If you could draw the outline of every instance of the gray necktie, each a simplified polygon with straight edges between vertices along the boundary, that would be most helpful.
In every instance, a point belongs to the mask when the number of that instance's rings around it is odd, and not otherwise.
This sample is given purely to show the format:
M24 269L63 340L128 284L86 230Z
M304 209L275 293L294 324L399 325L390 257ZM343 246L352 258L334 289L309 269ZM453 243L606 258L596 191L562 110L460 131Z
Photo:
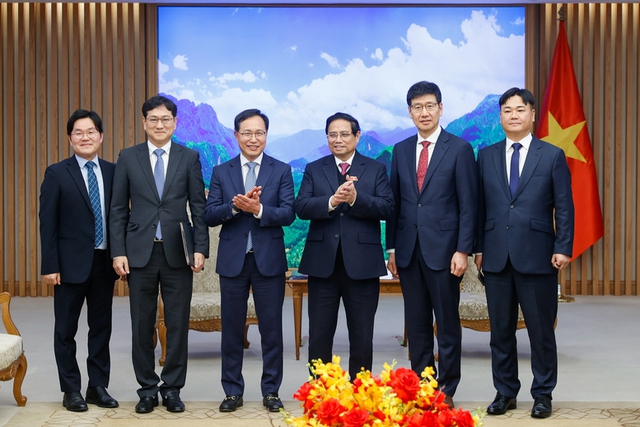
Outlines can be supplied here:
M253 189L256 183L255 167L257 166L257 162L247 162L246 165L250 168L245 178L245 193L246 193ZM249 229L246 249L246 253L253 249L251 232Z
M164 161L162 155L166 152L162 149L156 149L153 153L157 156L157 160L154 171L154 178L158 193L159 198L162 199L162 195L164 187ZM160 221L158 221L155 237L159 240L162 240L162 233L161 228Z
M88 181L89 195L94 216L95 226L95 247L97 248L102 245L104 236L103 231L102 216L100 194L97 179L93 169L96 165L90 160L86 165Z

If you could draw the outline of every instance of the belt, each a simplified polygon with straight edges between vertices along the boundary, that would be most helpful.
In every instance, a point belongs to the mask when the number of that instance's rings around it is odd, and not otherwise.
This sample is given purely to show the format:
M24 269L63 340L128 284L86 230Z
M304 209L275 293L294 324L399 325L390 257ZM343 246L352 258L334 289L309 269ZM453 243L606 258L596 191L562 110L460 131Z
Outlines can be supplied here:
M161 242L159 243L163 242L163 239L158 239L154 237L154 242Z
M255 252L253 251L255 250L251 249L246 253L248 254L252 254Z

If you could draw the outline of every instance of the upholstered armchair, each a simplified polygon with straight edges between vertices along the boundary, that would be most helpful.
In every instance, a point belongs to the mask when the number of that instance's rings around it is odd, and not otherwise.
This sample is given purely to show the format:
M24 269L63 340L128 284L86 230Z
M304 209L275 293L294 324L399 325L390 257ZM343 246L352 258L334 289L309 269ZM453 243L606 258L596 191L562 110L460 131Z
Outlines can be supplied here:
M0 333L0 381L5 381L14 380L13 389L14 398L19 406L25 406L27 398L22 395L21 389L27 368L27 361L23 349L23 340L10 315L10 301L11 297L8 292L0 293L0 307L4 328L7 333Z
M204 270L193 275L193 292L191 302L189 329L204 332L221 331L221 307L220 284L219 276L215 271L219 238L220 227L209 227L210 243L210 251L209 258L205 260L205 266ZM164 322L164 306L160 297L159 306L159 315L157 324L158 336L161 345L162 353L158 363L163 367L166 354L166 326ZM250 293L248 304L248 309L245 327L245 348L249 348L250 343L247 339L249 324L257 325L258 321L256 314L253 297Z
M469 257L468 267L463 277L461 285L461 293L459 307L459 315L462 327L485 332L490 331L490 327L486 296L484 287L477 277L478 273L475 263L473 262L473 258ZM520 306L518 309L518 316L517 329L521 329L526 327Z

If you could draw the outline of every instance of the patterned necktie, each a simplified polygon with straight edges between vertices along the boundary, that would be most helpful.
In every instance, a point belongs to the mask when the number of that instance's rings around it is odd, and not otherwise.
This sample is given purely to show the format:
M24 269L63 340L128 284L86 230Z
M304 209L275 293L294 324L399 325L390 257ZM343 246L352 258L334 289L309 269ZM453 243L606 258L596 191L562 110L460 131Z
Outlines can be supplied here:
M523 144L517 143L513 143L512 146L514 150L511 158L510 171L510 189L511 197L513 198L515 194L519 181L519 161L520 155L519 151Z
M157 160L154 171L154 178L158 193L159 198L162 199L165 178L164 177L164 161L162 155L166 152L162 149L156 149L153 153L157 156ZM160 221L158 221L155 237L159 240L162 240L162 234Z
M255 168L258 164L255 162L247 162L246 165L248 166L249 170L245 178L245 194L252 190L255 186L256 182ZM246 249L246 253L253 249L251 232L249 229Z
M349 167L349 164L345 162L343 162L339 164L339 165L341 169L341 174L344 176L346 174Z
M430 144L430 141L424 141L421 143L423 147L420 154L417 172L417 178L418 192L421 192L424 181L427 171L429 155L428 152L428 148Z
M89 195L94 216L95 226L95 246L96 248L101 246L104 238L100 194L99 188L96 176L93 169L96 165L91 161L86 163L89 192Z

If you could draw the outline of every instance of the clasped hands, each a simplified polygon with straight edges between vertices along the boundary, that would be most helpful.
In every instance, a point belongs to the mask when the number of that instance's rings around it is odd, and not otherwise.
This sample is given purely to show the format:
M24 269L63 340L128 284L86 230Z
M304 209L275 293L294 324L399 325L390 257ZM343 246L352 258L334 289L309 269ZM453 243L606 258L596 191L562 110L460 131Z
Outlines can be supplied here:
M335 193L331 197L330 201L332 206L335 207L342 203L352 204L356 201L357 193L355 186L354 181L353 182L348 174L346 177L346 182L339 186Z
M232 202L236 210L252 213L254 216L259 214L261 205L260 200L262 186L255 186L245 194L239 194L233 197Z

